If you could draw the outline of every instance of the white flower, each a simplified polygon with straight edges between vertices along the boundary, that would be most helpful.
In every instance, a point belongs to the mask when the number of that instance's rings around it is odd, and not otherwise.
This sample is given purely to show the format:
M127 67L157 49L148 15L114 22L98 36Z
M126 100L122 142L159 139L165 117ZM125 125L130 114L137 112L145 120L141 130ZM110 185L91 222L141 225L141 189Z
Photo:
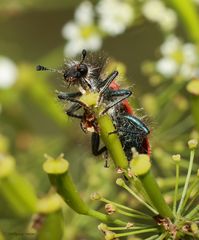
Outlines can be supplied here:
M97 12L99 15L99 20L98 22L99 26L102 30L104 32L113 36L116 35L123 33L128 26L133 23L134 17L134 13L133 9L131 5L124 1L116 0L100 0L96 7Z
M156 68L157 72L158 72L168 78L172 77L173 76L177 73L179 68L178 65L175 61L170 58L163 58L159 60L156 64Z
M194 77L195 70L194 70L193 66L190 65L186 63L184 63L180 66L179 75L182 76L187 80L189 80Z
M166 39L164 43L160 46L160 50L163 56L169 56L173 54L174 52L178 51L182 44L180 40L175 36L173 35L169 35Z
M85 2L82 2L76 10L75 13L75 20L80 24L85 25L89 25L93 23L94 15L94 10L92 5L91 2L87 1L83 1Z
M164 11L166 12L162 15L162 19L159 22L161 28L165 31L170 31L174 29L176 27L177 23L177 18L176 14L173 10L169 9L168 9Z
M143 4L142 11L143 15L149 20L155 22L157 22L164 31L170 31L174 29L176 27L177 23L177 18L176 13L172 10L168 8L164 5L162 1L158 0L148 0Z
M69 41L68 42L65 46L64 51L64 55L67 56L75 56L81 52L83 50L81 49L94 50L94 51L100 49L101 45L102 45L102 41L100 37L96 35L93 35L86 39L79 38Z
M160 21L165 11L165 7L163 3L161 1L157 0L149 0L145 2L142 8L142 12L145 17L150 20L156 22Z
M84 2L80 4L75 13L75 20L69 22L63 27L62 32L63 37L68 41L64 49L64 55L73 57L74 56L81 52L84 48L88 50L97 50L101 47L102 43L102 39L100 34L96 28L94 24L94 16L93 7L91 3L87 1L84 1Z
M177 75L182 78L186 80L190 79L195 76L197 76L197 74L199 67L199 62L197 49L195 45L191 43L187 43L183 44L183 42L179 40L176 36L172 35L171 35L167 37L165 42L161 45L160 50L162 54L162 58L156 63L156 70L161 74L166 77L174 77Z
M195 64L198 60L198 54L197 49L195 45L190 43L187 43L183 45L182 49L183 57L186 62L190 64Z
M2 56L0 56L0 88L1 88L5 89L11 87L16 81L18 73L17 67L14 62L10 59L6 57Z

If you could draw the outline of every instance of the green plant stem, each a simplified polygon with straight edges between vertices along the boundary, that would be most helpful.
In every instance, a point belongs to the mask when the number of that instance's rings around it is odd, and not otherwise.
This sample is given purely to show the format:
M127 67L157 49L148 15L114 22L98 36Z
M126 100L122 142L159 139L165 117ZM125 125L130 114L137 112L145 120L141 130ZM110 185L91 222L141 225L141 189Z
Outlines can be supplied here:
M108 216L102 213L97 211L90 208L89 207L87 214L84 214L89 216L92 217L93 217L101 221L102 222L109 224L112 224L120 226L126 226L127 224L128 223L118 219L114 219L110 216Z
M158 229L156 228L145 228L145 229L134 231L128 232L117 234L115 234L115 237L123 237L127 236L140 234L147 233L155 232L156 234L158 231Z
M60 175L49 176L50 178L51 183L56 186L57 191L63 198L66 203L75 211L80 214L87 215L96 218L101 221L107 223L112 223L123 226L127 224L126 223L119 220L113 220L108 216L92 209L88 207L84 201L81 198L70 175L67 173L65 173Z
M111 134L110 136L110 133L115 131L115 129L111 120L109 116L107 115L103 115L99 116L98 121L100 129L101 137L106 146L109 151L114 162L116 166L123 169L127 169L128 165L128 162L125 155L118 137L117 134ZM164 199L154 178L150 171L146 172L148 173L141 175L143 176L139 176L139 178L152 203L156 208L158 211L158 212L153 208L142 200L142 199L133 192L132 192L130 188L127 187L135 197L151 210L153 213L158 214L158 213L166 217L173 217L172 211L170 209L164 200ZM145 159L143 164L139 164L139 166L141 166L147 169L148 169L148 167L147 160Z
M190 155L190 159L189 166L186 179L182 194L182 196L177 210L177 214L179 217L181 213L184 200L187 193L188 186L191 174L193 163L195 152L195 150L191 150Z
M198 13L196 7L193 2L194 1L184 0L168 0L167 2L175 9L179 16L184 26L184 28L187 33L187 34L191 41L192 41L198 44L199 42L199 30L198 32L199 26L199 18Z
M51 213L45 216L45 220L43 224L42 223L42 227L39 231L37 238L37 240L47 240L52 239L61 240L63 239L64 231L64 223L63 214L61 210L59 209L58 211Z
M144 187L151 200L153 204L156 208L161 216L168 217L172 218L173 216L172 212L168 205L166 203L159 189L158 185L151 172L152 171L148 171L146 174L139 176L140 180L141 180Z
M135 193L125 184L122 186L131 194L141 203L146 207L153 213L156 215L158 214L158 212L143 200Z
M152 218L148 216L144 217L146 216L143 216L136 214L131 213L118 209L116 211L121 214L127 216L134 218L141 219L148 219L146 220L151 219L152 219Z
M163 189L164 191L168 190L173 187L174 184L175 186L176 182L176 175L175 177L171 177L168 179L158 178L157 180L158 184L162 190ZM186 179L186 177L184 176L179 176L178 181L178 185L181 186L179 185L184 185L184 183ZM190 178L190 182L193 182L195 180L195 176L191 176ZM181 168L181 163L182 159L180 162L180 166Z
M101 137L109 152L113 160L116 167L119 168L124 169L124 170L128 168L128 162L122 147L121 143L117 134L110 134L110 133L115 131L115 129L112 122L110 117L107 115L100 115L98 119L98 125L99 123Z
M57 192L61 195L65 202L75 211L80 214L81 214L93 217L101 221L106 223L110 223L121 226L125 226L127 223L117 219L112 219L111 217L92 209L83 201L71 177L68 172L69 165L67 161L62 157L64 156L61 156L56 159L55 159L48 157L47 161L44 163L43 167L45 172L47 172L49 179L51 183L55 188Z
M107 229L112 231L125 230L131 229L136 230L141 230L147 227L141 226L133 226L128 228L126 227L111 227L107 226Z
M15 170L11 173L11 174L3 178L0 178L0 192L2 195L10 205L11 208L18 214L22 216L29 216L35 212L36 212L36 210L37 198L34 190L32 185L21 175Z
M101 198L100 200L106 203L110 203L114 205L115 206L120 207L118 208L124 209L130 212L135 213L138 215L145 217L146 217L150 218L151 217L147 215L142 212L139 211L125 206L111 201L104 198Z
M195 193L192 197L189 202L186 206L185 208L185 212L188 211L188 210L192 205L198 197L199 195L198 191L197 193L196 191Z
M190 198L191 194L195 187L196 188L198 184L198 178L196 175L194 182L192 182L192 183L188 189L186 196L182 205L182 208L185 208L185 204L186 205L189 198Z
M167 104L168 103L168 99L172 99L180 90L185 84L186 83L182 81L180 82L175 81L174 83L173 81L173 84L168 85L166 89L165 87L163 92L162 90L157 96L157 97L156 101L159 106L160 109L164 107L166 103ZM167 118L163 119L166 120L167 120Z
M198 112L199 104L199 82L197 77L196 79L192 79L191 82L190 80L186 87L188 92L190 93L191 97L191 104L192 114L196 124L196 125L199 130L199 110Z
M156 239L158 240L162 240L166 239L166 238L168 234L167 232L163 233Z
M145 240L157 240L159 235L154 235L148 238L145 238Z
M189 212L186 216L187 219L190 219L194 217L194 214L195 216L198 212L199 214L199 205L196 206L196 207Z
M179 162L176 162L176 174L175 189L174 195L173 208L173 213L175 216L176 212L176 208L177 200L178 192L179 178Z

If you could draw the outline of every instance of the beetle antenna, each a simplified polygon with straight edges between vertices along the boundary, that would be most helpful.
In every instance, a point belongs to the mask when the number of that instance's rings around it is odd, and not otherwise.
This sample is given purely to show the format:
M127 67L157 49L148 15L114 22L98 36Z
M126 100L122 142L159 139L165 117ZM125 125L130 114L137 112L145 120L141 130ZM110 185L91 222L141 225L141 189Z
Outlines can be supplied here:
M87 54L87 52L84 48L82 51L82 61L81 59L80 63L81 65L84 61Z
M36 67L36 71L48 71L62 73L62 71L57 69L49 68L46 67L41 65L37 65Z

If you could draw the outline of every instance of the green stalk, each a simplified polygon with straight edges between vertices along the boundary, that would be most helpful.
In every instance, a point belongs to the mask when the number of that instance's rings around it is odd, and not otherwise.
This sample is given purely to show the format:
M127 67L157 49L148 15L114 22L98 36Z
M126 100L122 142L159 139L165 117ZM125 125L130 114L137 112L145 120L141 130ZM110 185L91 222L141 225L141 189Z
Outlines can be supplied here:
M186 205L189 198L190 198L191 194L195 187L196 188L198 184L198 177L196 177L195 180L190 186L187 192L186 196L182 205L182 208L185 208Z
M147 161L145 157L138 158L140 159L144 159L140 161L139 162L134 159L132 162L131 160L133 172L137 175L135 172L135 165L138 163L139 167L136 169L140 169L137 172L144 188L153 204L161 215L167 217L173 217L173 215L170 209L163 198L158 186L153 176L150 171L147 170L150 168L150 161L148 157ZM121 143L117 135L118 134L110 134L110 133L115 131L115 129L111 120L109 116L107 115L103 115L99 116L98 121L100 129L101 137L106 146L109 151L114 162L116 166L123 169L127 169L128 165L128 162L125 155L121 145ZM157 212L154 213L157 214Z
M192 114L196 124L196 125L199 130L199 110L198 112L199 106L199 81L198 79L194 79L190 81L187 86L187 91L190 93L191 101Z
M186 215L186 219L191 219L197 214L199 214L199 205L198 205L193 209Z
M145 213L139 211L125 206L111 201L104 198L99 199L103 202L108 203L110 203L117 207L121 209L124 209L128 211L136 214L145 218L147 218L145 217L151 218L150 216L145 214Z
M119 209L115 210L117 211L117 213L127 216L137 219L145 219L149 220L150 219L151 221L152 218L148 216L148 217L143 216L136 214L130 213Z
M120 226L124 226L128 223L118 220L114 220L109 216L108 216L90 208L89 207L82 199L71 177L68 172L69 167L69 163L64 159L63 160L63 155L61 155L56 159L54 159L50 157L47 157L47 159L43 166L44 171L48 174L50 182L54 186L56 190L62 197L67 204L76 212L80 214L90 216L95 218L103 222L115 224Z
M125 230L131 229L136 230L142 230L147 228L149 226L145 225L138 226L136 225L137 226L131 225L133 226L126 228L128 227L111 227L107 226L107 229L112 231ZM155 226L150 226L153 227L157 227Z
M142 204L152 212L156 215L159 213L154 209L141 198L133 191L132 190L132 189L127 186L123 180L124 179L118 178L120 179L117 179L116 183L120 186L127 190L130 194L134 197Z
M150 170L149 172L141 176L139 176L140 180L141 180L144 187L152 202L155 207L158 211L161 216L168 217L172 218L173 216L172 212L168 205L167 204L164 199L157 183L154 177L151 172Z
M115 234L115 237L122 237L134 235L146 233L150 233L154 232L157 233L158 231L158 229L156 228L144 228L146 229L139 230L128 232L117 234Z
M145 238L145 240L157 240L159 235L154 235L148 238Z
M9 204L10 207L18 214L22 216L26 216L30 215L36 211L37 198L34 190L32 185L21 175L16 171L15 166L15 161L11 156L5 155L0 155L0 193L6 200Z
M176 162L176 174L175 189L174 195L173 208L173 212L175 216L176 213L176 208L177 200L178 192L179 178L179 162Z
M44 223L39 231L37 238L39 240L47 240L52 239L61 240L63 239L64 231L64 225L63 214L61 210L60 209L56 211L48 214L48 215L45 216Z
M194 43L199 43L199 30L198 32L199 26L199 18L198 13L196 7L193 2L194 1L188 0L168 0L167 2L175 9L179 16L184 26L184 28L187 33L187 34L191 41L196 42Z
M116 167L124 170L128 168L128 162L123 150L122 146L117 134L110 134L110 133L115 131L111 118L107 115L100 115L98 119L98 125L99 123L101 137L109 152L113 160Z
M192 148L190 155L190 159L189 166L186 179L185 184L183 190L182 196L177 210L177 215L180 216L182 209L183 203L185 199L187 192L189 182L191 174L193 163L195 152L194 148L193 150Z
M193 205L197 198L198 198L199 194L198 192L195 192L195 193L192 197L188 203L185 207L185 212L189 211L187 210L190 209L192 205Z
M168 205L167 204L164 199L157 183L151 171L151 165L149 160L149 156L144 154L138 154L140 155L134 157L133 161L131 163L132 170L133 172L140 180L153 205L157 210L161 216L165 217L169 217L172 218L173 216L172 212Z

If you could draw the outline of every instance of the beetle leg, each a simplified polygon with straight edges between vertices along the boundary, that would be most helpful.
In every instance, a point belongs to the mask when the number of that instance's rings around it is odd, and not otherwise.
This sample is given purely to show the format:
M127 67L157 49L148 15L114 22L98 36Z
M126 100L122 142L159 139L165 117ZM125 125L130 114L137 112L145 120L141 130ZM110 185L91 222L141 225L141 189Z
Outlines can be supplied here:
M99 134L98 134L94 132L95 133L92 133L91 139L91 143L92 151L93 155L97 156L101 154L107 150L107 148L105 146L100 149L99 150L100 142L100 138Z
M74 98L79 97L83 94L80 92L75 92L71 93L63 92L56 91L57 97L61 100L67 100L71 98Z
M81 107L79 104L73 104L70 108L66 110L66 113L68 116L80 119L84 118L83 117L83 115L76 114L75 112L79 110Z
M109 98L110 97L117 97L117 99L109 104L107 106L105 109L106 110L103 110L101 114L102 114L106 113L109 109L116 105L130 96L133 93L129 90L125 90L121 89L122 90L110 91L109 95L110 94Z

